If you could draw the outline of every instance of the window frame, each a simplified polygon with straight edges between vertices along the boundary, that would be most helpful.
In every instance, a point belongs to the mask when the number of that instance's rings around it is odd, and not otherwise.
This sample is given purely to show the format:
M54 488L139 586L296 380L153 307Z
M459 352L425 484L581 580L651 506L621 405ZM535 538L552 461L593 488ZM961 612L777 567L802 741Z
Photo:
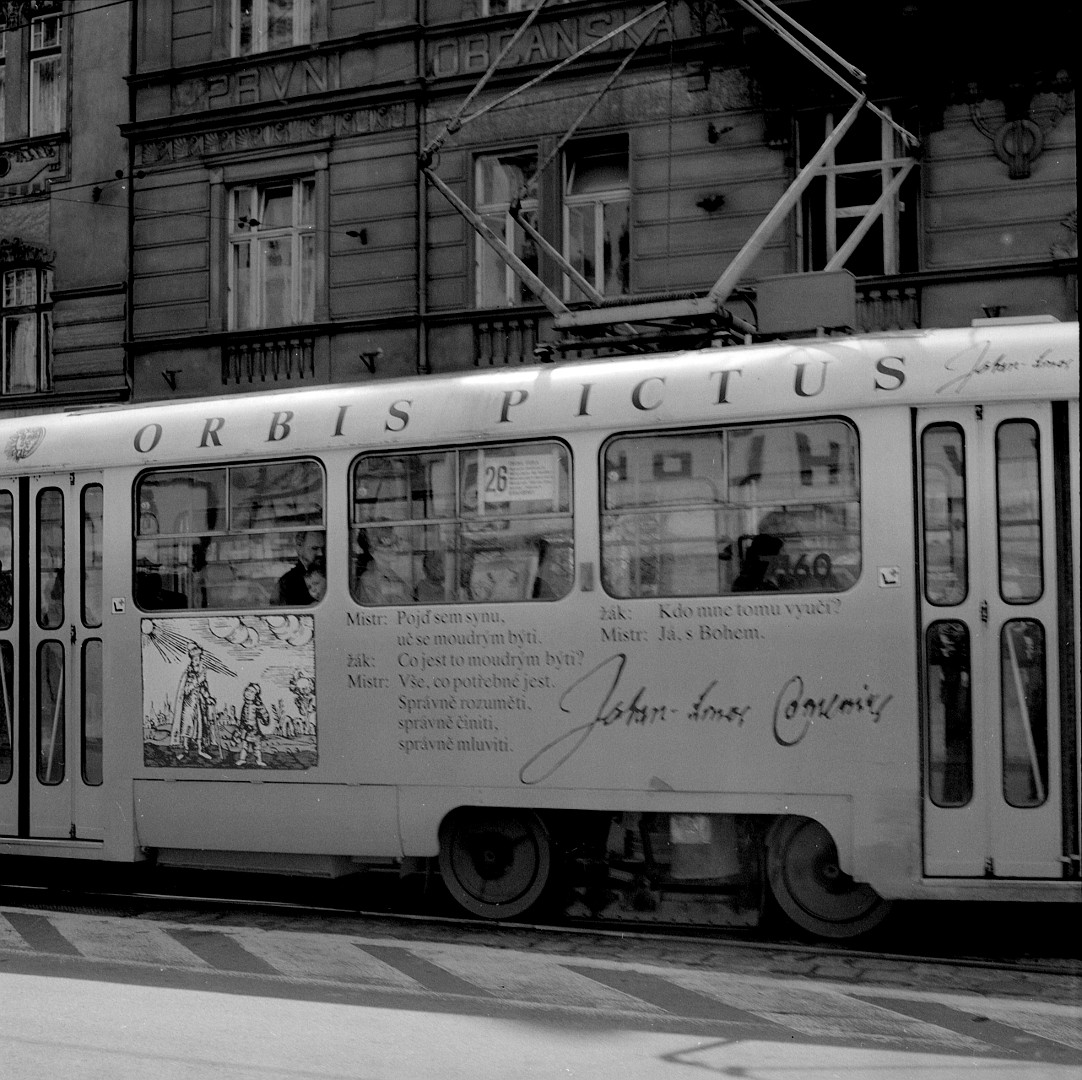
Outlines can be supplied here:
M292 26L289 44L271 45L269 38L269 21L272 14L269 9L269 0L250 0L251 45L245 50L242 40L244 17L242 9L246 0L231 0L229 20L230 24L230 55L236 57L255 57L289 48L307 45L312 42L312 0L292 0ZM263 29L257 27L257 22Z
M415 447L403 451L385 450L360 453L351 460L348 472L348 526L351 549L359 558L349 571L349 591L353 601L366 607L525 602L555 602L570 594L574 584L575 550L574 459L570 446L560 438L552 436L471 446ZM467 468L475 463L480 472L486 454L491 456L507 450L511 459L534 448L555 451L558 457L554 479L556 497L566 493L565 507L521 512L484 509L480 500L474 509L464 508ZM453 485L451 512L413 517L413 490L387 501L406 504L406 516L385 515L377 495L370 503L380 516L366 517L358 512L358 478L362 463L378 459L402 463L405 459L446 457L451 465ZM394 529L395 552L401 562L404 545L397 543L404 531L437 529L446 574L448 553L453 580L443 582L444 598L429 599L418 596L418 587L425 579L416 575L418 552L423 560L434 549L408 544L411 567L409 581L399 575L400 586L410 586L410 598L391 601L368 597L361 583L364 567L355 572L366 554L361 534ZM469 595L478 561L470 566L470 582L465 579L467 559L478 560L497 576L523 569L522 592L515 595ZM540 527L566 521L565 565L561 568L555 555L545 574L544 556L553 546L549 540L555 529L531 538L528 532L515 532L514 524L533 521ZM496 546L484 542L485 535L500 537L505 523L507 537L513 540L528 540L528 544ZM517 550L537 541L537 561L524 570L530 552ZM551 590L554 569L563 591ZM392 481L400 484L413 476L408 472ZM475 462L465 460L473 454Z
M235 327L231 325L231 284L233 249L231 239L236 223L232 218L232 192L238 188L268 186L286 182L311 180L314 184L312 199L312 225L309 231L313 237L312 293L313 297L312 325L329 321L328 270L329 188L328 155L324 149L307 154L287 156L260 162L237 163L210 169L210 202L212 223L210 273L210 326L224 332L256 334L265 331L287 331L304 323L282 323L265 326Z
M248 330L309 324L315 319L315 177L301 176L288 181L283 179L231 186L229 192L227 287L228 307L227 317L229 330ZM267 268L267 254L278 244L288 244L289 258L287 289L289 296L289 319L284 322L272 322L269 317L271 280ZM271 191L284 189L288 182L290 189L290 221L288 225L270 226L265 223L267 201ZM237 262L244 248L249 255L246 312L241 309Z
M16 396L49 392L52 388L52 309L53 272L51 267L32 263L16 262L0 266L0 365L2 372L0 383L0 396ZM33 320L32 339L33 355L25 365L28 376L30 367L34 369L33 378L18 386L13 383L12 345L18 324L29 321ZM18 285L11 289L10 283L20 275L33 275L32 296L29 303Z
M533 154L534 176L540 160L539 148L535 145L492 150L475 154L473 161L473 210L482 219L500 218L502 222L502 237L510 250L529 266L531 257L534 263L531 267L535 274L540 274L540 260L538 251L528 252L533 243L510 214L511 199L483 201L482 197L484 185L482 173L486 162L500 163L501 159L521 158ZM479 233L474 232L474 297L478 308L512 308L526 306L538 302L510 268L498 258ZM540 231L541 200L535 192L534 196L520 200L520 212ZM502 296L492 298L486 294L490 266L497 274L503 273Z
M606 297L628 295L631 291L631 210L632 202L630 145L627 138L611 137L595 141L572 143L562 156L561 218L563 256L601 294ZM627 241L626 279L618 293L606 292L608 269L605 264L605 227L608 208L618 205L626 206ZM608 188L576 194L570 192L579 164L592 158L617 158L622 150L626 179L624 188ZM594 268L592 279L585 273L585 266L576 264L571 253L571 208L593 206ZM569 278L564 274L563 296L565 300L582 299Z
M0 144L7 140L7 52L6 45L7 33L4 28L0 28Z
M188 602L183 605L173 603L147 604L140 574L154 573L165 565L144 556L150 545L189 543L204 540L203 559L211 541L231 541L241 537L270 536L288 536L290 543L284 546L285 553L247 561L277 564L272 576L234 578L231 599L238 599L245 585L269 586L272 579L277 583L282 566L295 562L294 538L301 532L323 532L325 550L328 525L328 487L326 462L317 455L301 455L264 460L237 460L186 466L170 466L143 470L134 479L131 492L133 518L130 579L133 600L137 609L148 613L237 610L246 611L279 610L283 605L268 591L263 602L193 603L197 592L195 588L168 590L169 594L184 596ZM317 467L320 481L318 523L293 521L247 528L234 528L231 470L257 469L263 466L293 466L310 463ZM144 499L146 480L157 477L194 477L222 472L222 505L213 509L221 511L225 523L212 528L162 529L157 507ZM193 580L184 584L195 586L194 552L188 563L176 562L171 584L180 584L180 572L186 570ZM236 566L238 560L228 557L205 562L205 566ZM164 583L164 575L159 575L159 590ZM309 605L313 607L319 602L320 596ZM203 580L204 592L209 583ZM149 565L140 565L144 558Z
M920 433L920 512L922 581L921 588L924 599L930 606L943 609L957 607L964 603L970 594L972 572L971 561L971 526L968 448L965 429L957 421L935 421L925 425ZM940 570L940 563L933 564L929 523L930 486L928 480L929 465L927 440L930 432L940 433L951 432L957 436L961 451L959 480L961 488L960 501L964 516L962 520L963 562L961 569L960 592L947 595L936 594L931 587L931 570ZM950 515L950 497L948 492L947 499L948 534L954 535Z
M1030 605L1036 603L1044 596L1046 587L1045 579L1044 550L1045 526L1042 502L1041 433L1039 425L1028 417L1004 419L997 425L995 435L995 476L997 543L997 580L1000 599L1010 606ZM1033 491L1036 514L1036 541L1032 548L1036 569L1038 587L1035 593L1009 595L1005 587L1007 565L1005 531L1020 524L1017 518L1006 519L1004 494L1009 485L1004 482L1004 470L1007 463L1001 452L1001 440L1005 428L1022 427L1030 429L1033 435L1032 469L1034 476Z
M65 28L63 14L59 9L31 18L28 25L27 79L28 133L31 138L59 133L67 129L67 113L68 101L64 44ZM54 82L56 98L55 103L42 118L39 113L43 96L41 74L43 66L54 62L55 66ZM44 29L48 23L55 23L55 36L44 41Z
M600 446L598 459L600 588L615 599L783 595L815 593L840 594L854 589L864 573L864 504L861 471L862 450L859 426L847 416L825 415L755 424L739 423L653 431L634 430L613 432ZM854 490L853 498L815 499L816 487L811 484L808 497L780 501L771 498L733 499L731 440L740 433L792 430L795 441L811 425L841 425L848 431ZM666 451L660 440L714 436L721 442L723 494L706 501L688 496L618 505L609 503L609 481L628 480L627 474L612 476L609 450L622 441L648 446L652 440L674 461L672 470L658 465L659 453L654 452L651 484L674 479L697 482L707 481L711 478L693 475L690 455L685 463L675 448ZM689 538L701 547L711 545L717 589L664 590L661 568L685 537L656 538L653 554L641 556L647 574L634 578L639 590L620 591L612 585L621 568L616 552L636 541L634 536L607 537L624 519L703 514L714 516L714 534ZM856 566L842 565L829 552L805 553L785 566L784 542L772 555L763 547L762 560L777 557L781 563L780 584L735 588L736 582L744 573L743 559L759 555L753 548L760 535L776 535L786 542L806 535L800 529L775 534L774 524L801 525L808 508L834 505L845 507L856 503L856 527L839 535L856 537L855 547L842 553L857 557ZM718 524L721 517L755 519L755 532L720 533ZM691 563L672 561L672 580ZM722 588L725 561L730 563L728 589ZM710 553L699 552L700 561L710 560ZM804 452L798 444L795 452L799 458ZM654 584L647 581L652 571Z
M859 221L893 180L897 170L910 163L900 136L886 119L879 117L878 157L856 161L838 161L839 149L856 133L850 129L814 174L813 181L802 197L796 220L797 255L801 270L808 272L821 271L846 241L838 238L839 223L849 220ZM910 250L912 233L915 240L915 218L919 193L914 176L910 176L903 183L901 189L881 211L846 263L869 257L869 245L874 245L878 229L878 254L881 266L869 273L852 270L858 276L889 276L917 268ZM800 146L798 158L801 163L812 156L832 133L840 113L829 110L803 118L797 129L809 131L809 147ZM867 202L853 203L839 202L839 181L878 174L878 191ZM874 114L863 110L855 124L864 126L872 121ZM884 105L882 110L889 118L892 107ZM812 134L815 120L819 129Z

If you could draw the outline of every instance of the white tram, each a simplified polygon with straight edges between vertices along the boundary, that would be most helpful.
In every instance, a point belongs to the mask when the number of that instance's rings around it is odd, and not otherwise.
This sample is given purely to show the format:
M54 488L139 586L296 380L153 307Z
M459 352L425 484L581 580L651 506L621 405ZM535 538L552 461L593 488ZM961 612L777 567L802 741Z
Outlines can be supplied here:
M0 419L0 853L338 875L364 865L438 866L451 895L475 915L513 918L543 899L561 870L580 912L754 921L766 888L805 930L842 937L874 926L892 898L1079 900L1079 448L1077 324L1031 323L787 343Z

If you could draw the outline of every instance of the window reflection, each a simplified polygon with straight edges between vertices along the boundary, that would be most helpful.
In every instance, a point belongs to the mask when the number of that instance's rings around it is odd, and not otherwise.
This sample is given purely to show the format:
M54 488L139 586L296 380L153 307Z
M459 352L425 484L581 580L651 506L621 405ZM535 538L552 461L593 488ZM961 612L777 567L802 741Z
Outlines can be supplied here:
M13 502L10 492L0 492L0 629L7 629L12 626L14 597L14 575L13 571L14 547L13 524Z
M806 423L616 438L605 446L602 579L608 593L621 597L710 595L766 591L838 592L853 586L861 571L858 446L855 430L838 420Z
M82 620L86 627L99 627L102 621L103 565L102 533L103 519L103 494L101 485L90 485L83 490L82 521L83 528L82 547Z
M38 656L38 708L36 730L37 755L36 760L36 773L38 781L44 785L54 786L63 782L66 768L65 709L65 657L63 645L56 641L46 641L40 646Z
M558 443L529 443L450 452L365 456L355 463L353 476L351 593L358 602L368 605L454 602L492 602L555 599L568 593L573 577L570 462L566 449Z
M958 807L968 804L973 794L973 740L972 736L970 643L968 629L960 620L946 620L930 624L926 634L926 713L927 781L929 797L937 806Z
M1036 602L1043 592L1042 529L1040 494L1039 437L1037 426L1029 421L1011 421L999 425L996 435L997 514L1000 594L1006 602L1016 604Z
M925 594L929 603L940 606L954 605L962 602L968 593L968 535L964 436L960 428L951 424L937 424L925 429L922 436L922 461L924 580Z
M204 470L158 471L145 474L136 485L137 520L135 586L136 601L142 610L252 608L286 604L313 604L325 591L324 540L325 478L319 462L302 459ZM291 573L297 586L282 588L282 578Z
M13 708L14 653L11 643L6 641L0 641L0 784L9 782L13 774L13 750L15 726Z
M82 661L82 709L81 740L82 778L84 783L90 786L99 786L102 782L103 727L102 718L103 684L102 642L96 638L84 642Z
M1048 731L1047 718L1044 629L1037 620L1020 619L1005 622L1001 634L1001 677L1003 744L1003 788L1005 800L1014 807L1036 807L1045 803L1048 790Z
M63 623L65 605L63 493L58 489L42 489L38 497L37 535L38 539L38 625L44 629L56 629Z

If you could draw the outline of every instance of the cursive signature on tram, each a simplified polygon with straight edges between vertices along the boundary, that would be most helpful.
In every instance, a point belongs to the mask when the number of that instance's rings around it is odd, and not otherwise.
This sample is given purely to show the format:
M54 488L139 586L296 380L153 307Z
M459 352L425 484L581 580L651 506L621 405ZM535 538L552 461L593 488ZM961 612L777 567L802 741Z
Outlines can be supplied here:
M579 751L595 731L620 725L625 727L658 725L683 717L696 722L721 721L742 726L751 706L714 705L707 700L717 683L712 681L697 697L691 709L686 714L670 705L649 701L646 687L640 686L630 696L618 690L627 662L626 654L618 653L603 661L577 679L562 693L558 703L561 711L572 716L593 713L593 719L575 725L540 749L520 768L519 777L523 784L532 785L548 779Z

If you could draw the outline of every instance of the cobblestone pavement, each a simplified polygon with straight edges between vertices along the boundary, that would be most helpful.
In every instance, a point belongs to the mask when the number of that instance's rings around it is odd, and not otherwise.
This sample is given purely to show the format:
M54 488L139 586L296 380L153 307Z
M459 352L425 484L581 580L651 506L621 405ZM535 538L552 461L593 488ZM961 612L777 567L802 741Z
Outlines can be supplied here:
M1058 1076L1082 1076L1082 965L1070 961L1054 974L1032 966L955 963L793 947L767 947L637 935L557 934L531 929L454 927L245 913L192 915L182 918L104 915L0 907L0 972L26 970L28 962L49 958L62 964L107 966L114 974L128 970L131 982L152 981L156 973L246 978L268 995L333 993L336 1001L360 993L417 1003L418 997L443 1010L560 1010L618 1018L650 1028L676 1022L709 1031L729 1025L762 1029L779 1041L801 1037L822 1043L968 1056L968 1060L1045 1064Z

